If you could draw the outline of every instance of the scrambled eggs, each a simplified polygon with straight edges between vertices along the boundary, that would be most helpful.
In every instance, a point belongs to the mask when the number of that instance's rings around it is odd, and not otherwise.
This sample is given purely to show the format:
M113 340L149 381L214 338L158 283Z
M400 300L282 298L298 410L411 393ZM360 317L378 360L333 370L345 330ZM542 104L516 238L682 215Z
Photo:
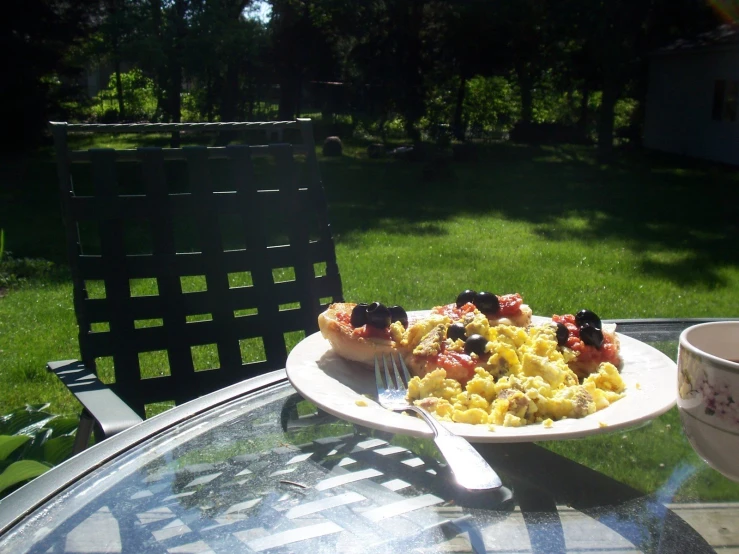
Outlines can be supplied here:
M422 378L413 377L408 386L408 399L435 414L439 419L463 423L514 426L541 423L548 428L554 421L566 418L581 418L603 409L623 396L625 386L616 367L608 362L602 363L597 371L580 382L568 363L576 354L557 349L556 328L550 324L525 328L504 325L490 326L486 317L478 312L465 319L467 335L480 334L488 340L484 356L470 355L480 364L475 367L473 376L463 385L457 380L448 378L446 369L433 369ZM450 322L445 316L435 316L410 326L401 339L402 346L416 355L427 355L441 349L464 352L464 341L445 339L436 332L441 325L448 326Z

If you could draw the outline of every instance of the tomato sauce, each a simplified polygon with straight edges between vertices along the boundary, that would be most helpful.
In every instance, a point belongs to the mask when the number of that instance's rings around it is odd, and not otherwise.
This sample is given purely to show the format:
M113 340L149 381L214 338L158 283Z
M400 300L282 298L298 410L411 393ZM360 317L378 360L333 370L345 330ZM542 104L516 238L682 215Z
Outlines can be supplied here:
M500 295L498 297L500 305L500 311L496 313L496 317L508 317L518 315L521 311L521 306L523 302L522 297L517 293L512 294Z
M497 296L500 306L500 310L495 313L486 313L485 315L489 317L502 318L515 316L521 313L521 306L523 303L522 297L517 293ZM461 320L465 314L472 312L476 309L473 303L468 302L461 307L457 307L456 304L452 304L436 307L431 312L449 317L453 320Z
M383 339L388 340L392 340L389 327L381 329L370 325L364 325L354 329L352 333L355 337L370 338Z
M473 312L475 310L475 306L471 303L467 303L461 307L457 307L456 304L450 304L436 307L432 309L433 313L446 316L453 320L459 320L467 313Z
M484 364L483 358L474 359L469 355L465 353L445 349L445 343L441 343L441 352L434 356L430 356L428 360L433 367L446 369L448 377L458 380L463 385L474 376L474 371L476 367Z
M592 363L609 362L617 366L620 362L617 345L614 343L609 335L604 334L604 341L600 349L586 344L581 340L580 335L579 328L575 322L575 316L572 314L554 315L551 319L556 323L561 323L565 325L569 331L569 335L566 346L572 350L579 353L577 360L578 363L588 364Z

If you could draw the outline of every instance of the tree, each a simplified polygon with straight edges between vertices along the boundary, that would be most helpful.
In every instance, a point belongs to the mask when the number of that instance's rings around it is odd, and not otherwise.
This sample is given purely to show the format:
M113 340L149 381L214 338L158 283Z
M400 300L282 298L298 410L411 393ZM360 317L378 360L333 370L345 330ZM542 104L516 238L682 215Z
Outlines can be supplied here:
M430 0L390 0L365 5L363 13L365 23L359 26L348 60L355 97L360 100L364 112L380 118L381 124L395 111L402 116L407 134L414 141L420 140L420 131L417 124L426 111L428 94L438 77L438 70L443 60L442 52L445 39L445 18L451 14L446 3Z
M271 59L274 64L277 82L280 88L278 115L280 119L291 119L301 111L301 99L305 82L309 79L328 79L337 74L335 54L331 44L331 18L320 0L271 0L272 16L269 25L271 44Z
M597 139L599 160L607 162L612 158L613 147L615 104L625 90L638 90L641 97L645 94L649 53L655 48L677 38L681 34L690 36L716 24L705 4L694 0L650 0L643 2L620 2L616 0L569 0L563 4L563 13L567 16L560 20L560 25L571 30L569 37L579 45L570 51L583 86L588 90L596 83L602 94L597 126Z
M0 64L0 116L4 122L1 143L3 149L31 148L39 144L43 137L49 119L67 117L62 105L63 96L80 90L74 84L80 73L81 69L72 55L93 30L98 20L98 2L94 0L80 0L73 2L61 0L10 0L3 4L3 15L0 19L0 47L6 54Z
M135 31L127 42L126 54L147 74L154 79L157 98L157 118L169 122L180 122L182 109L181 100L183 89L185 55L187 41L190 37L190 21L192 17L191 0L127 0L123 7L128 12L125 16L126 20L136 22ZM178 144L178 138L175 134L173 144Z
M509 66L505 38L498 32L500 4L485 0L455 2L453 12L449 15L444 49L449 67L449 75L456 78L456 90L452 120L452 129L458 139L463 140L466 126L464 107L468 80L476 76L492 76L506 73Z
M102 57L110 59L113 65L118 105L119 119L126 120L126 109L121 76L123 63L128 54L137 23L134 10L127 0L103 0L104 18L99 32L100 36L96 49Z
M258 86L268 82L271 75L266 71L268 51L266 28L262 22L243 16L250 2L243 0L226 1L216 4L200 0L193 3L190 39L187 43L185 71L195 90L199 89L198 105L209 121L218 116L223 122L252 117Z

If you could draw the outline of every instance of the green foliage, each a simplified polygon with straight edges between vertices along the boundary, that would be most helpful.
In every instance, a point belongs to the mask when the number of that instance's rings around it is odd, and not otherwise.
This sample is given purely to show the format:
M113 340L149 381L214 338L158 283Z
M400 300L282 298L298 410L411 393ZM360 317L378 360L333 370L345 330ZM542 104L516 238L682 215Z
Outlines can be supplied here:
M504 77L487 77L477 76L467 81L464 107L469 128L485 131L502 130L509 130L517 120L520 114L520 96L511 81Z
M145 75L140 69L136 68L121 74L121 85L125 116L126 120L150 120L154 118L157 107L156 93L153 80ZM120 119L120 114L115 72L110 77L107 87L96 95L92 113L93 117L98 120L107 122Z
M439 125L449 125L452 120L455 103L455 92L458 86L458 79L454 79L450 85L452 86L438 86L433 88L426 100L426 114L419 121L420 127L431 130L431 136L435 135L434 131L439 129Z
M182 121L193 122L203 121L205 119L197 101L197 91L181 94L182 102L182 110L181 117Z
M50 469L49 465L32 460L22 460L10 464L0 475L0 498L4 496L20 485L44 473Z
M0 287L6 288L13 286L19 286L34 280L48 278L54 269L54 264L47 260L31 258L14 258L10 252L3 253L2 248L0 248Z
M36 0L30 3L3 2L3 48L11 62L3 65L0 74L0 119L4 123L0 130L0 144L3 152L33 149L43 144L49 120L63 121L68 119L68 113L62 104L65 100L82 96L81 80L76 80L76 71L86 63L75 56L77 46L88 38L90 31L101 19L102 2L92 0L80 0L72 2L58 2L54 0ZM65 75L64 83L56 83L55 75Z
M11 453L31 439L31 437L26 435L17 435L13 436L5 435L0 435L0 462L6 460Z
M625 128L629 126L633 123L635 110L637 110L639 105L637 101L632 98L622 98L617 101L614 110L615 111L614 124L615 129Z
M579 91L569 93L561 90L556 81L556 77L551 71L547 71L541 77L536 87L532 92L533 101L532 112L532 119L534 123L554 123L573 124L578 120L580 104L576 101L580 98Z
M407 138L405 127L405 121L402 116L397 115L385 122L384 127L385 133L388 138L395 139L403 139Z
M465 101L465 112L469 129L478 129L483 131L502 130L509 130L520 118L520 93L513 79L502 77L488 77L476 76L467 82ZM532 92L533 99L532 118L534 123L562 123L568 125L575 125L581 117L582 94L579 90L563 91L559 90L553 75L545 75L539 84ZM635 110L638 108L638 101L632 98L622 98L617 101L615 109L614 129L626 128L632 123ZM599 90L590 94L588 105L591 123L587 126L594 139L594 125L600 106L602 94Z
M46 411L50 404L27 405L0 417L0 498L27 481L32 479L65 460L71 455L78 422L78 418L55 415Z

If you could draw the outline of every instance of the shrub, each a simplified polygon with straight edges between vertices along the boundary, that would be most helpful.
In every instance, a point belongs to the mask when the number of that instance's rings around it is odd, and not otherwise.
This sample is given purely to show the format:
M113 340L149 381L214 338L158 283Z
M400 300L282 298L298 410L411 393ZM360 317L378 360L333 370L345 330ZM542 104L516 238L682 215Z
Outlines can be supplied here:
M29 258L22 258L18 259L14 258L10 252L5 252L0 258L0 288L7 288L20 285L30 280L47 276L54 268L54 264L48 260Z
M399 139L407 138L407 135L405 126L405 122L403 118L399 116L396 116L392 118L387 120L384 125L385 135L389 138L401 138Z
M323 149L323 155L326 156L333 157L342 156L343 148L342 143L339 137L335 136L329 136L324 140Z
M465 108L468 124L472 127L487 131L498 129L510 129L512 123L519 118L520 106L520 97L514 85L504 77L482 77L478 76L469 80L466 85Z
M123 95L123 101L126 119L131 121L150 120L154 117L157 105L154 82L139 69L134 69L121 74L121 83ZM96 102L92 110L93 116L96 120L107 123L120 119L116 82L116 77L114 73L110 77L107 87L96 95Z
M376 130L372 128L372 122L370 122L365 118L359 118L352 132L352 138L361 142L375 142L379 140Z

